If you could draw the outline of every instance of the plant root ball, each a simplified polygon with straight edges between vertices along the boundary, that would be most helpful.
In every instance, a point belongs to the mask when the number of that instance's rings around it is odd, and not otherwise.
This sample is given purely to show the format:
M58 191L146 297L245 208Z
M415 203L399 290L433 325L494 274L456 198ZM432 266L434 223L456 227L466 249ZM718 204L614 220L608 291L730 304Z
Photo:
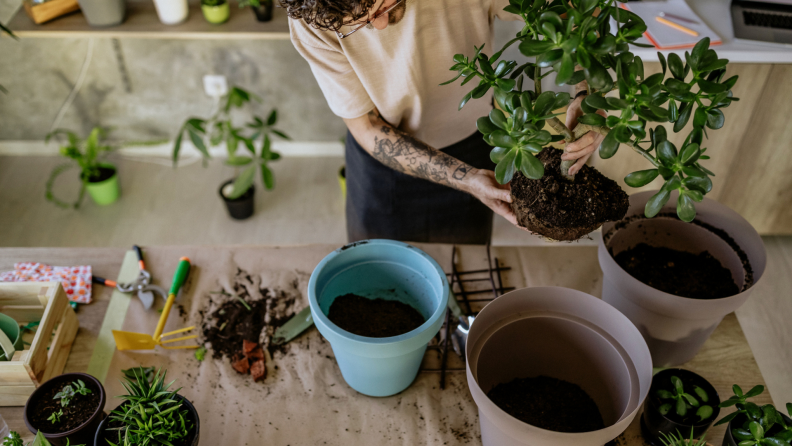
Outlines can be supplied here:
M533 232L550 239L560 241L574 241L599 228L604 222L622 220L629 208L629 198L616 182L606 177L593 167L585 166L576 174L574 182L570 182L561 176L560 169L562 151L548 146L536 156L545 165L545 174L540 180L532 180L517 172L511 183L512 209L516 215L519 225Z

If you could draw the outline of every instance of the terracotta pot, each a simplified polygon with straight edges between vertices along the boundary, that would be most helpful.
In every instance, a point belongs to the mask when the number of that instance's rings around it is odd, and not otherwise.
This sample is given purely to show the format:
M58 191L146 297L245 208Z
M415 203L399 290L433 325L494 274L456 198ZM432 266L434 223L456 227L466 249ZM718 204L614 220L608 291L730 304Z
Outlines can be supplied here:
M100 397L99 405L89 419L75 429L61 433L50 433L42 432L47 440L54 446L65 446L68 440L70 445L83 444L90 444L94 437L98 427L105 417L104 410L106 399L105 390L100 382L92 376L84 373L69 373L54 377L37 388L31 395L25 405L23 417L26 425L31 433L36 434L39 429L31 424L29 420L30 413L33 409L33 403L43 396L50 389L81 379L93 392L98 390Z
M694 437L699 438L704 435L717 418L720 411L720 398L715 388L705 379L699 375L688 370L672 368L663 370L654 375L649 395L644 404L644 408L641 418L641 433L646 442L652 446L664 446L661 440L663 435L679 434L686 438ZM713 413L707 420L693 425L679 423L660 413L659 409L663 402L654 395L661 388L658 383L663 382L667 383L671 376L676 376L683 380L693 381L706 392L710 399L706 404L713 408ZM693 394L693 389L686 388L684 392Z
M637 330L626 317L600 299L579 291L557 287L541 287L517 290L506 294L493 301L480 312L471 326L466 347L466 368L468 385L479 410L483 446L601 446L621 434L631 424L648 392L652 377L651 357L647 347ZM518 420L499 408L487 397L487 393L498 384L541 375L563 380L578 385L595 401L607 427L596 431L580 433L567 433L545 430Z
M766 253L761 237L747 221L731 209L713 200L705 199L696 205L697 215L695 223L685 223L675 218L677 193L673 194L658 216L651 219L642 218L646 202L655 192L649 191L630 196L630 208L623 221L606 223L602 228L603 236L599 243L598 258L603 274L603 299L623 313L633 322L644 337L650 349L655 367L668 367L683 364L694 357L724 316L736 310L748 299L755 285L763 275L766 263ZM618 265L614 259L615 255L640 243L695 253L707 251L732 272L732 278L741 286L742 292L726 298L704 300L676 296L653 288L637 280ZM728 235L744 253L752 271L752 281L741 259L725 238L708 229L707 225Z
M195 426L195 436L190 446L199 446L200 430L200 420L196 409L188 399L176 393L175 398L182 400L185 409L188 410L190 416L191 416ZM109 446L105 438L105 430L107 427L111 417L107 417L104 421L102 421L95 433L95 436L91 443L95 446Z

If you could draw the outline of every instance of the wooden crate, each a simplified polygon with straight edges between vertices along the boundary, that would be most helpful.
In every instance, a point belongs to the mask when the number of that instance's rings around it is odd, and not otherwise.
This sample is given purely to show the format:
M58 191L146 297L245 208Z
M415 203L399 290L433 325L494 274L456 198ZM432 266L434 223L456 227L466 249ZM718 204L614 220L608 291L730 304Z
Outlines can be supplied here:
M16 352L11 361L0 362L0 406L22 406L37 386L62 372L74 341L79 325L75 312L69 305L69 300L60 282L20 282L18 283L0 283L0 312L9 315L23 325L32 321L40 321L31 343L25 350Z

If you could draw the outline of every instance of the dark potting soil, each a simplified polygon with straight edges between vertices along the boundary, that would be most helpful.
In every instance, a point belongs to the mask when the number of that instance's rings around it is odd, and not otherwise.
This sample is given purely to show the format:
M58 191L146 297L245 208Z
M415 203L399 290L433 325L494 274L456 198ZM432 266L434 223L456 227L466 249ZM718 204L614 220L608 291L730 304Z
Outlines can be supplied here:
M590 396L577 385L561 380L545 376L531 378L519 378L507 383L498 384L489 391L487 395L497 406L512 416L524 422L537 427L558 432L574 433L595 431L605 427L604 422L597 406Z
M682 381L684 392L694 396L698 400L701 405L710 405L714 409L717 405L719 401L714 394L708 394L709 401L704 403L694 390L695 386L699 386L706 391L708 387L704 382L687 374L683 373L678 375L670 374L664 375L662 381L653 384L649 396L657 408L666 403L671 403L673 408L664 416L677 423L688 426L699 425L712 419L702 420L696 415L697 408L689 409L684 417L677 414L675 408L676 407L675 400L669 399L662 399L657 395L658 390L666 390L673 394L675 388L671 380L671 376L676 376Z
M346 294L335 299L330 307L328 318L342 329L354 334L367 337L378 338L397 336L413 330L423 324L426 320L416 309L409 305L398 301L378 298L372 299L352 294Z
M623 251L615 256L615 261L632 276L647 285L659 290L679 296L697 299L714 299L728 297L738 294L740 290L733 280L730 270L726 268L707 251L696 254L660 247L655 247L642 243L633 248Z
M99 175L88 177L88 181L92 183L96 183L104 181L110 179L117 171L113 168L103 167L99 167Z
M78 427L87 421L96 411L100 403L100 393L92 381L84 381L86 387L92 391L86 395L76 394L66 407L61 406L61 400L55 400L54 396L63 389L68 382L60 386L55 386L43 394L40 398L35 401L32 409L29 413L29 420L32 426L46 433L51 434L66 432ZM60 422L54 424L47 419L52 413L63 412L60 418Z
M592 167L584 166L575 177L574 182L570 182L561 176L559 168L563 151L548 146L536 156L545 165L545 174L540 180L532 180L517 172L511 183L511 193L513 200L511 206L517 217L520 225L547 237L557 240L575 240L600 226L603 222L619 220L624 217L629 207L628 195L622 190L616 182L606 177Z
M244 339L258 344L261 332L264 327L267 310L267 302L265 298L255 301L247 301L250 311L237 299L230 299L224 303L210 316L214 323L204 325L203 336L211 345L214 359L220 359L223 355L232 360L241 350Z

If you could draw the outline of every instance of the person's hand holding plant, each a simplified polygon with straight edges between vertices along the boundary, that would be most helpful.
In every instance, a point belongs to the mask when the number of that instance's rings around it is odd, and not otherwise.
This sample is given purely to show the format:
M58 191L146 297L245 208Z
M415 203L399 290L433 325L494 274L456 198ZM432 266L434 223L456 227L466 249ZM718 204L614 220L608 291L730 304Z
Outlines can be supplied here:
M576 175L585 164L593 152L598 149L605 136L595 132L591 131L581 138L566 145L565 152L562 156L562 160L568 161L577 160L569 169L569 175ZM581 104L587 95L577 96L568 107L566 117L566 127L573 131L578 124L578 119L586 113L581 109ZM587 85L585 81L577 85L577 92L586 91ZM603 110L598 110L596 113L607 118L607 113Z
M499 184L493 171L482 169L475 169L467 179L465 191L472 195L488 207L495 213L503 217L512 224L517 225L516 216L509 205L512 201L509 184Z

